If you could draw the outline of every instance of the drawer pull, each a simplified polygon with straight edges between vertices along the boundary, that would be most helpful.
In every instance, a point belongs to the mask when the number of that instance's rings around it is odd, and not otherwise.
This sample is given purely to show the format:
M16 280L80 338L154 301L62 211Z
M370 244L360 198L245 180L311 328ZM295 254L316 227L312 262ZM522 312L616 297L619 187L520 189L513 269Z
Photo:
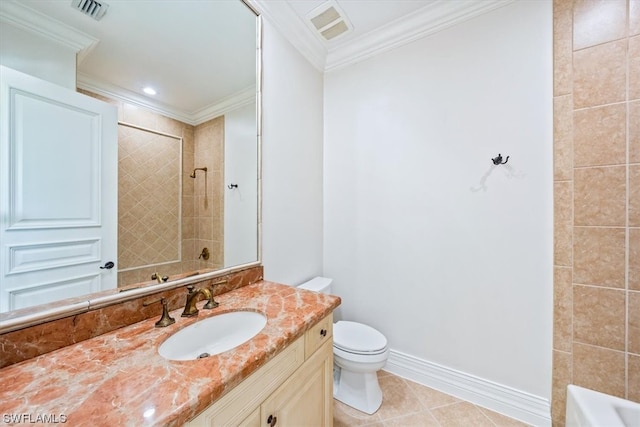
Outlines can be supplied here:
M327 333L327 330L326 329L322 329L320 330L320 334L322 337L326 337Z
M277 417L273 416L274 415L269 415L268 420L267 418L267 423L268 423L270 427L274 427L276 425L277 421Z

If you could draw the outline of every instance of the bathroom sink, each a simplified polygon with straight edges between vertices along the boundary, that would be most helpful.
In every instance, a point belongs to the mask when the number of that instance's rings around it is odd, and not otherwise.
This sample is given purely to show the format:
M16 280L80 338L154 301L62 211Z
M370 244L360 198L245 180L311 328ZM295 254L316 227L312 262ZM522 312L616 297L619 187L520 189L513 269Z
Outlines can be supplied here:
M259 333L266 324L266 317L259 313L247 311L234 311L206 318L176 332L160 345L158 351L161 356L169 360L193 360L218 354L232 349L247 341Z

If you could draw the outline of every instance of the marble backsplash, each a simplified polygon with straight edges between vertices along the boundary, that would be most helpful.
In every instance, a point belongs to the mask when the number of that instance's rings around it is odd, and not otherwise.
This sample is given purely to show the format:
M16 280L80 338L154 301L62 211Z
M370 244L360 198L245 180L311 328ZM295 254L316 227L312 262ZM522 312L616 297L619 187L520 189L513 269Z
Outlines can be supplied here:
M134 299L48 322L5 333L0 335L0 368L8 366L77 343L156 316L160 318L162 311L160 302L144 305L145 302L156 301L163 297L167 300L169 310L175 310L185 305L186 289L181 287ZM263 280L263 266L258 266L223 276L194 283L196 287L210 286L212 283L227 279L227 283L215 286L214 296Z

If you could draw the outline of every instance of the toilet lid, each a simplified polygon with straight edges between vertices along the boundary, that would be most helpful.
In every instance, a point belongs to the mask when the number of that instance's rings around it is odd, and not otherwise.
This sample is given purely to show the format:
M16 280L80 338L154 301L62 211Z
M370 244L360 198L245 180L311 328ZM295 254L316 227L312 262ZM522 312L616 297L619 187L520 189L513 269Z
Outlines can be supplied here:
M385 349L387 345L387 339L383 334L370 326L355 322L347 321L340 321L334 324L333 334L334 344L337 347L350 352L367 353L378 352Z

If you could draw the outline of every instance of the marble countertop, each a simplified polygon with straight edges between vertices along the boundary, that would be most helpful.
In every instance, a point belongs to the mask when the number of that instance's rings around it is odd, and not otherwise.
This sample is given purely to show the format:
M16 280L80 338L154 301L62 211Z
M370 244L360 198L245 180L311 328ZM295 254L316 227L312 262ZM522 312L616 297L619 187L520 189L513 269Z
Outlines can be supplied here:
M154 328L158 316L5 368L0 370L0 424L21 424L45 420L50 424L66 423L75 426L144 426L148 425L179 426L195 416L239 383L340 305L340 298L330 295L325 295L267 281L263 281L217 296L220 306L212 310L201 310L198 318L181 318L181 310L171 311L177 323L165 328ZM169 361L159 356L157 349L161 343L178 330L207 317L235 310L257 311L267 316L267 324L261 332L245 343L225 353L194 361Z

